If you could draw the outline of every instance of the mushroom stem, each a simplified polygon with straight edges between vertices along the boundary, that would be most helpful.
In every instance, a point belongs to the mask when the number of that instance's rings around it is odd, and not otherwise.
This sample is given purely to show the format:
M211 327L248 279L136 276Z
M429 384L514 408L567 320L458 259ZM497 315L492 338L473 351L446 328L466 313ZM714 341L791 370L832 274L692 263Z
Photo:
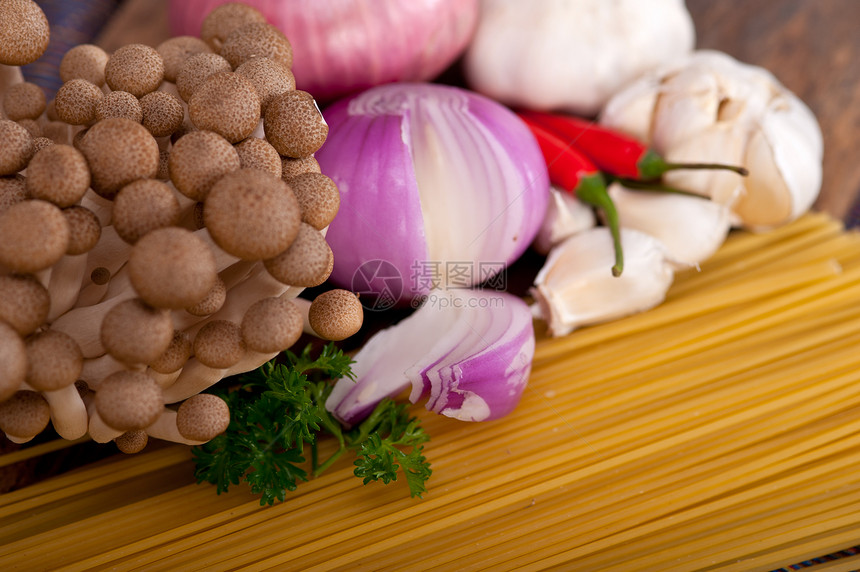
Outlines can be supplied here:
M160 373L148 368L145 373L157 382L162 389L165 389L173 385L180 375L182 371L182 369L169 373Z
M94 390L98 389L101 383L108 375L121 370L129 369L128 365L121 362L109 354L106 353L98 357L84 359L82 373L81 371L80 378L85 381L90 388Z
M190 359L173 385L164 389L164 400L165 404L175 403L186 399L207 389L225 377L254 370L278 355L279 352L263 353L247 350L241 359L231 367L224 369L211 368L202 364L194 358Z
M81 284L86 276L87 260L87 254L65 255L53 266L47 287L50 297L50 311L48 317L48 322L53 322L56 318L73 308L81 290Z
M88 428L88 417L86 407L75 385L73 384L61 389L52 391L43 391L42 394L50 408L51 421L55 430L60 437L69 440L74 440L86 435Z
M121 239L113 226L102 227L101 235L96 246L87 253L87 259L85 280L83 284L84 288L94 283L91 278L93 271L97 268L104 268L108 270L111 276L115 275L123 266L128 259L132 246Z
M100 337L101 324L106 313L115 306L124 301L135 297L135 291L129 286L121 293L93 306L75 308L60 316L52 325L52 329L66 333L74 339L79 345L84 358L96 358L106 353Z
M111 428L103 421L94 407L92 406L89 417L88 432L93 441L100 443L106 443L123 434L124 431Z
M199 445L205 443L205 441L198 441L190 440L182 436L177 427L177 412L171 409L166 409L159 418L151 425L144 429L150 437L162 440L189 445Z
M309 312L312 302L304 298L296 297L292 301L302 314L303 322L303 333L316 337L319 337L310 325L309 318Z

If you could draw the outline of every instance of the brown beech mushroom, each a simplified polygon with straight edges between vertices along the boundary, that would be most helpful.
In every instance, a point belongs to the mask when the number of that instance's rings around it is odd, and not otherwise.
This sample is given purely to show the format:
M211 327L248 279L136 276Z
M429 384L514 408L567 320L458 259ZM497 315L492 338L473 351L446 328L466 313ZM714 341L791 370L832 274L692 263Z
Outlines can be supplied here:
M236 2L234 3L227 3L216 7L205 17L201 25L200 38L208 44L214 51L220 51L224 41L233 31L246 25L256 23L266 23L265 16L256 9L247 5Z
M30 200L11 205L0 217L0 264L18 273L32 273L49 267L61 259L67 250L70 236L70 230L65 217L58 207L48 202L39 200Z
M260 119L260 101L253 84L247 78L232 72L221 72L210 76L196 89L188 102L188 109L190 120L198 129L216 132L232 143L236 143L250 136L256 128Z
M227 287L223 280L219 276L207 295L197 303L184 309L191 315L203 317L211 315L218 311L223 305L226 299L227 293Z
M118 49L110 55L105 67L105 80L110 89L116 91L126 91L139 98L156 90L164 79L164 64L160 55L154 48L141 44L128 44Z
M155 381L142 372L126 370L113 373L103 380L95 395L95 406L101 420L109 427L123 432L143 429L156 421L163 411L162 390Z
M56 112L60 120L71 125L86 125L95 120L97 107L104 97L104 92L97 85L82 79L74 79L63 84L57 92L54 101Z
M28 131L16 122L0 118L0 140L2 144L0 148L0 175L14 175L26 167L34 152L33 139Z
M217 281L217 271L215 258L208 244L192 231L177 227L168 227L154 230L137 241L130 254L127 266L132 285L142 299L151 305L161 308L179 309L194 305L204 298Z
M330 224L336 215L340 205L340 196L336 184L328 177L319 173L306 173L290 179L288 183L294 192L302 210L302 220L316 229L321 230Z
M0 214L2 214L8 207L31 198L26 189L25 178L18 174L10 176L0 176Z
M297 200L287 184L267 173L254 169L242 169L223 176L211 189L204 203L204 222L214 241L225 251L244 260L258 260L270 258L286 250L296 237L300 228L301 213Z
M168 311L153 308L136 297L119 303L105 313L101 324L100 335L101 342L107 352L118 360L130 364L146 364L155 360L165 352L173 338L173 324Z
M333 264L333 254L325 239L320 232L308 224L303 222L296 238L287 250L270 259L264 261L265 268L274 278L283 283L295 286L312 287L320 285L326 281L331 273Z
M319 336L324 339L336 341L342 340L356 333L360 328L363 322L363 310L356 294L343 289L335 289L321 294L314 299L309 309L308 318L310 325Z
M49 23L44 13L37 3L32 0L3 0L0 4L0 64L12 66L21 66L31 63L39 58L46 51L50 37Z
M148 434L142 429L127 431L113 440L120 451L127 454L133 454L138 453L144 449L148 443Z
M231 32L224 41L219 52L231 65L235 69L248 60L254 57L266 57L288 69L292 68L293 56L292 48L287 38L281 31L267 23L252 23L243 26Z
M201 84L213 74L233 71L228 61L218 54L208 53L201 53L188 57L181 67L176 79L176 87L180 97L187 103Z
M138 179L153 178L157 172L159 159L159 151L158 144L149 132L141 125L125 118L106 118L91 127L82 141L82 151L86 158L91 171L93 190L104 198L113 199L118 191L124 186Z
M242 336L240 327L234 323L226 320L212 320L204 325L195 335L193 343L193 353L196 360L207 367L218 369L228 368L240 360L245 352L245 346Z
M245 77L253 84L260 99L261 108L264 112L273 97L282 93L293 90L296 86L294 76L291 70L267 57L252 57L236 68L236 73Z
M192 56L201 53L210 53L213 51L206 42L199 38L191 36L180 36L167 39L157 46L156 50L161 57L164 65L164 80L175 83L182 66L187 59Z
M10 398L0 403L0 428L12 442L19 443L27 442L40 433L46 428L50 420L50 409L46 400L37 392L27 390L18 391Z
M18 332L7 323L0 321L0 402L7 400L19 389L26 376L28 364L25 344Z
M0 275L0 321L4 322L10 326L21 336L26 336L32 333L46 321L50 308L50 298L47 289L33 275L11 275Z
M49 138L44 136L33 137L33 148L34 154L44 148L55 144L55 142Z
M312 156L302 158L282 157L282 178L288 182L293 178L305 173L320 173L321 169L316 159Z
M167 137L181 128L184 120L185 110L182 101L176 96L163 91L155 91L143 96L140 100L143 117L142 124L155 137Z
M60 63L59 70L60 78L64 83L75 79L83 79L100 87L105 84L105 68L109 56L102 48L91 44L82 44L73 47L65 53Z
M166 350L157 358L149 362L149 367L156 372L166 374L172 373L181 369L190 358L193 352L193 339L188 333L180 330L174 330L173 337Z
M86 253L92 250L98 242L101 235L102 228L96 215L91 210L79 205L74 205L63 210L63 213L68 223L70 231L70 238L66 253L68 255L74 256Z
M104 96L96 105L95 112L95 120L98 121L111 117L122 117L128 119L137 123L141 123L143 119L143 113L140 100L130 93L123 91L111 91Z
M122 239L130 244L134 244L142 237L153 230L176 225L179 221L181 216L181 209L180 204L174 192L166 183L153 179L141 179L124 186L115 197L113 211L113 225L117 233Z
M256 168L270 173L277 178L281 178L282 174L282 164L281 157L271 144L264 139L254 137L250 137L235 145L235 147L240 159L241 168Z
M34 155L37 150L36 148L36 142L35 140L41 136L41 128L40 124L36 121L31 119L21 119L16 121L20 126L24 127L33 139L34 151Z
M301 312L292 301L279 297L271 297L261 299L248 308L242 320L240 328L242 336L247 348L253 351L263 353L279 352L288 349L297 342L303 331L303 317Z
M43 149L33 156L27 168L26 187L33 198L49 201L62 208L71 206L79 202L89 187L91 180L89 168L86 159L83 154L72 146L63 144L56 144Z
M328 126L313 98L309 93L298 89L273 96L263 116L264 131L267 139L281 155L298 158L310 156L322 146L328 134Z
M46 108L46 98L44 92L41 87L33 83L27 82L23 82L8 87L3 95L3 108L9 120L18 121L24 119L35 119L39 118Z
M230 420L230 414L229 409L225 401L219 397L209 394L197 394L184 401L177 410L176 424L179 432L184 438L195 441L208 441L226 430Z
M195 131L185 135L176 142L169 155L168 164L170 179L179 192L196 201L202 201L216 181L225 174L240 169L240 160L236 149L225 139L216 133L207 131Z

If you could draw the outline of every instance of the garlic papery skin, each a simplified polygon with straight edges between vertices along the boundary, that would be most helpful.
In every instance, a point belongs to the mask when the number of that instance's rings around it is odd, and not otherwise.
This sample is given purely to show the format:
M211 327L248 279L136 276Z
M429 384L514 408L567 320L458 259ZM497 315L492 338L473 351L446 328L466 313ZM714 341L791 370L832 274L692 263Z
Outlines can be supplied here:
M621 228L621 238L625 259L624 272L616 278L610 271L614 257L613 240L607 227L597 227L574 235L553 249L536 278L531 293L537 302L532 308L537 317L546 322L549 335L556 337L565 335L583 326L613 320L655 307L663 301L674 277L673 262L668 259L664 246L655 238L642 232L626 228Z
M641 78L614 96L607 104L600 117L601 123L628 133L648 143L669 162L695 162L724 163L747 167L749 175L744 177L729 171L681 170L665 173L664 180L668 185L703 195L723 204L731 204L739 225L752 230L767 230L795 220L812 206L821 188L823 143L819 125L810 109L766 70L738 62L726 54L713 51L698 51L679 64L669 65Z
M593 208L577 199L572 193L551 185L549 200L545 217L531 246L541 254L546 255L555 246L574 234L592 228L596 225L596 218Z
M410 400L414 403L425 396L427 409L443 415L465 421L481 421L499 418L511 412L519 401L530 374L535 345L531 311L521 299L501 291L460 289L432 290L421 308L399 323L375 334L354 357L353 371L356 379L342 378L337 382L326 402L326 409L347 425L353 425L368 415L383 398L396 396L411 386Z
M626 84L644 73L690 52L693 48L695 36L692 20L682 0L612 0L542 0L538 3L519 0L483 0L477 30L464 58L465 74L470 87L495 99L511 105L543 110L563 110L587 116L594 116L606 101Z
M639 231L652 236L662 243L673 267L677 270L696 265L711 257L724 242L732 225L731 208L704 197L672 193L655 192L629 189L616 182L607 189L616 207L622 227Z

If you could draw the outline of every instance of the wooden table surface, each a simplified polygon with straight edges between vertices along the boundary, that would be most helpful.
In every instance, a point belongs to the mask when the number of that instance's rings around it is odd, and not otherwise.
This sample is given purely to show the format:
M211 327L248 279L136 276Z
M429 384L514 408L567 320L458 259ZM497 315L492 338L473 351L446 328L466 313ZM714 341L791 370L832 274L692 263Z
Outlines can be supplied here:
M823 186L816 207L838 218L847 219L860 188L860 161L856 150L860 145L860 65L854 61L860 54L860 38L854 30L860 20L860 1L849 0L686 0L695 23L698 48L721 50L744 62L765 67L808 104L818 118L823 131L825 152ZM133 41L155 45L169 36L166 8L168 0L125 0L116 14L103 30L97 42L108 50Z

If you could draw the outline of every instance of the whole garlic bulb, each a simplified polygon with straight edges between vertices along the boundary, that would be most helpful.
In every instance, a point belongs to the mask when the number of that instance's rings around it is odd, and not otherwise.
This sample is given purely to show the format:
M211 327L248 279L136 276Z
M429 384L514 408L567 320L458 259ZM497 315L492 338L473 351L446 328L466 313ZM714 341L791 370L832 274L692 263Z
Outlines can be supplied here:
M521 0L482 0L478 28L464 59L466 78L472 88L506 104L536 109L558 109L589 116L595 115L608 98L623 86L643 73L690 52L694 44L694 30L692 20L682 0L542 0L538 2L525 2Z
M765 69L739 62L722 52L698 51L679 64L666 66L637 80L612 98L602 112L599 122L625 132L649 144L669 162L710 162L745 166L750 174L744 178L730 171L682 170L665 173L664 180L669 185L707 196L722 204L731 205L736 223L753 230L766 230L794 220L809 209L817 197L821 186L823 142L820 128L810 109Z

